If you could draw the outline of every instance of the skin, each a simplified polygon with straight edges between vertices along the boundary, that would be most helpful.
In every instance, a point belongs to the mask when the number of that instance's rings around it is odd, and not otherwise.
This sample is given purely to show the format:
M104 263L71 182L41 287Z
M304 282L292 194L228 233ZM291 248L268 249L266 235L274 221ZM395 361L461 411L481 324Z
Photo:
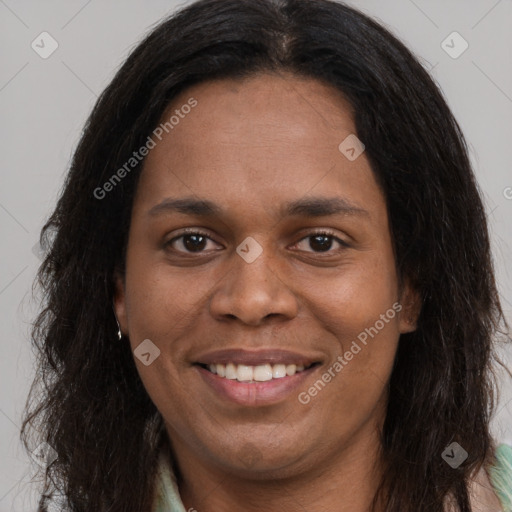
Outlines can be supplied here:
M417 295L409 286L399 287L385 201L365 154L350 162L337 147L355 129L351 106L337 90L316 81L289 75L262 74L243 80L217 80L193 86L174 99L162 121L193 96L199 103L148 154L134 201L129 236L125 276L117 276L115 310L123 332L129 337L132 350L149 338L162 352L148 367L134 358L145 388L163 416L179 470L179 490L185 506L202 512L235 511L366 511L380 479L379 434L385 416L386 390L400 334L414 330L419 304ZM299 403L296 391L277 404L247 407L224 400L203 382L192 362L212 348L279 348L317 355L323 362L298 391L307 391L363 331L372 325L398 301L404 308L307 404ZM367 211L363 214L343 213L319 217L279 215L284 202L313 197L340 197ZM207 218L168 211L150 216L149 210L167 198L191 197L211 200L223 207L222 216ZM249 235L258 242L264 252L250 265L236 253L237 246ZM198 228L209 235L198 252L191 252L182 235L183 228ZM333 238L328 252L320 252L312 236L327 228L348 245L341 245Z

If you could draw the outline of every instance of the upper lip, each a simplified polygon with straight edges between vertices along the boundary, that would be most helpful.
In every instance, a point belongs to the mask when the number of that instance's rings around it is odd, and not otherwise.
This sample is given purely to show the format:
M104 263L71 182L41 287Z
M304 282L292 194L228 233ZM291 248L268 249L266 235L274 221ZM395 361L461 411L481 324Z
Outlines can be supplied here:
M205 365L214 364L226 364L230 363L251 366L256 366L266 364L287 364L303 365L307 367L314 363L321 362L321 358L317 356L298 353L293 351L278 349L262 349L255 351L235 348L233 349L225 349L212 351L198 357L196 363Z

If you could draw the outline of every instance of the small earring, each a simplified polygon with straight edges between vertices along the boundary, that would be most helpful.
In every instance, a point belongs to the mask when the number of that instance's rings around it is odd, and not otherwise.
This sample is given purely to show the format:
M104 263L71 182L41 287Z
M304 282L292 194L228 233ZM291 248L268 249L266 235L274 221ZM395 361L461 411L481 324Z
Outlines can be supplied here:
M119 341L122 339L123 335L121 331L121 328L119 322L115 313L115 311L113 307L114 316L118 329L117 336Z

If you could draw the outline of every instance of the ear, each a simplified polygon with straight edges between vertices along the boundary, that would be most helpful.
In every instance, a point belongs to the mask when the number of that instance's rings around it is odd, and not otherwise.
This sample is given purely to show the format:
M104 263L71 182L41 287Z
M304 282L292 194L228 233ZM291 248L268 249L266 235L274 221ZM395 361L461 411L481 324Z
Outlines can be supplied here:
M417 323L421 310L422 302L420 293L407 281L404 286L399 301L402 307L399 317L399 330L401 334L415 331L417 328Z
M119 323L121 331L124 335L128 335L128 326L126 310L126 301L125 286L124 277L120 271L117 268L114 273L114 294L113 305L116 317Z

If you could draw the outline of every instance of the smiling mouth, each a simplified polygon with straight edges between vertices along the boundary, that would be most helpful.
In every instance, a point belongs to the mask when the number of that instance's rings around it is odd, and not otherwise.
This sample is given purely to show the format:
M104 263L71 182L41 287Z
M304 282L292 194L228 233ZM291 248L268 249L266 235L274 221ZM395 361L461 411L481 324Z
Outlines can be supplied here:
M221 378L229 380L235 380L239 382L250 383L264 382L289 377L302 372L320 364L319 362L315 362L308 365L284 364L263 364L254 366L230 363L226 364L204 364L198 363L198 365Z

